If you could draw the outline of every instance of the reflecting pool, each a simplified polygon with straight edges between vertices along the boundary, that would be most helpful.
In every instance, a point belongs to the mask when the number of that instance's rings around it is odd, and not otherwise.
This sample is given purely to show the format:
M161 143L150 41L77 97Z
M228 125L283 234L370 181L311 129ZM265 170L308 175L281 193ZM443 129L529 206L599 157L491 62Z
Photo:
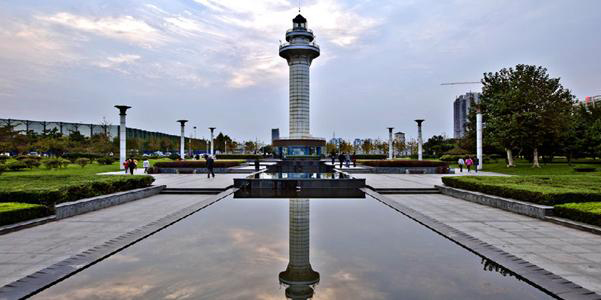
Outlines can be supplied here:
M236 199L231 196L212 205L40 293L33 298L47 299L317 299L549 299L548 295L514 277L503 268L464 249L370 197L355 199Z

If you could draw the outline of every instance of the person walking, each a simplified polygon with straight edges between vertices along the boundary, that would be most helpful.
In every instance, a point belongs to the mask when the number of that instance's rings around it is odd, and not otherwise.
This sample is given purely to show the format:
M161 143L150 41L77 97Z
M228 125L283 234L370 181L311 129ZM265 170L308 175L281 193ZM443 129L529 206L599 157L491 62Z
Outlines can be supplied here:
M127 158L123 163L124 168L125 172L126 175L128 172L128 167L129 161Z
M350 163L351 159L349 154L347 152L345 155L345 162L346 168L350 168Z
M147 158L143 161L144 173L147 174L148 174L148 170L150 167L150 163L148 159Z
M134 160L130 158L128 165L129 170L131 175L134 175L134 171L137 166Z
M353 163L353 167L356 168L356 152L353 152L352 158L351 158Z
M471 157L468 157L466 161L465 162L467 169L468 173L470 172L471 168L471 167L473 164L473 159L472 161Z
M331 162L332 166L335 166L336 154L335 150L334 152L333 150L331 153Z
M476 156L473 160L474 164L474 170L477 174L478 172L478 166L480 162L478 158Z
M340 165L340 169L341 168L343 167L343 163L345 158L344 153L340 153L338 157Z
M208 155L206 158L207 176L207 178L210 178L212 174L213 179L215 177L214 170L214 160L212 156Z
M461 174L463 172L463 168L465 164L465 162L463 158L461 156L458 160L458 163L457 161L460 171Z

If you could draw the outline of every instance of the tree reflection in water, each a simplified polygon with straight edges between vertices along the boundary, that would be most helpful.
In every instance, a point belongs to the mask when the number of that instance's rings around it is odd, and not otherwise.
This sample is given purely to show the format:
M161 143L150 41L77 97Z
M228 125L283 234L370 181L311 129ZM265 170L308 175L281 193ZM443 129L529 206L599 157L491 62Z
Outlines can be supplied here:
M502 275L503 276L508 276L513 277L520 281L523 280L518 276L516 276L516 274L508 269L498 264L497 263L486 258L482 258L481 263L483 266L483 270L492 272L496 272Z

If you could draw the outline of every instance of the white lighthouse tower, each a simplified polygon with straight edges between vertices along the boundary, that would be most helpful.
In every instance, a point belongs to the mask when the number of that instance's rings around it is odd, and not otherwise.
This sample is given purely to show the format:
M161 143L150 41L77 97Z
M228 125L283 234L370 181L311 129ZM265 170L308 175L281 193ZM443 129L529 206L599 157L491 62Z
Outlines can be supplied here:
M279 139L274 141L274 146L279 152L285 156L290 155L298 155L305 156L321 154L326 140L312 137L310 131L310 68L312 61L320 55L320 48L314 41L315 37L312 30L308 28L306 18L299 14L293 20L293 27L286 32L286 39L287 43L281 44L279 48L279 55L287 60L289 67L289 137Z

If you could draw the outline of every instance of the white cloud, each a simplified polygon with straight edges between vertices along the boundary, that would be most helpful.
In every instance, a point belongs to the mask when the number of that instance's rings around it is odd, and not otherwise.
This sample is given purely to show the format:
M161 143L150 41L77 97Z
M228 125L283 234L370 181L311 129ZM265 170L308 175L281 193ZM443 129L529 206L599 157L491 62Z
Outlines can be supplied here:
M121 65L130 65L141 59L141 56L136 54L119 54L121 55L107 57L105 60L93 63L95 65L102 68L114 69L121 72L128 73L122 69L121 70Z
M79 16L66 12L62 12L49 16L39 16L38 19L62 25L70 28L120 40L124 40L141 46L148 47L164 43L167 38L154 28L142 20L137 19L131 16L111 17L93 17Z

